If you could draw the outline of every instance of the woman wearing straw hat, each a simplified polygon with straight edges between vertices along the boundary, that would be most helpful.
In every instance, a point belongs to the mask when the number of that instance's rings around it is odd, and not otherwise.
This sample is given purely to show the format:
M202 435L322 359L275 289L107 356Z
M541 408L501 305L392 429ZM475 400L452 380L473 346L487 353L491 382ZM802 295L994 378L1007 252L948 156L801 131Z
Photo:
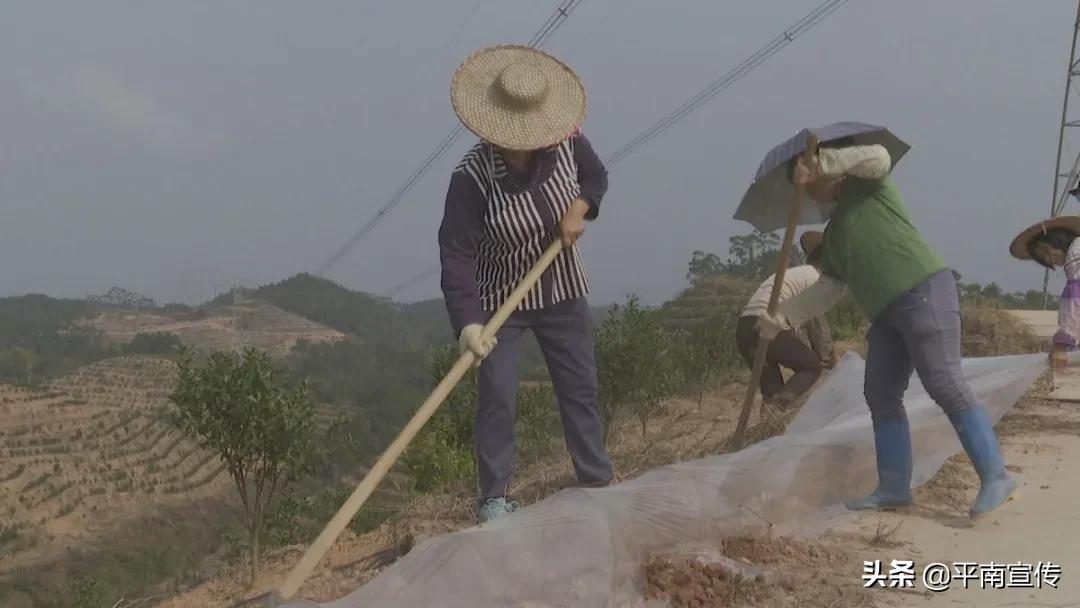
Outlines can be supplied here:
M590 488L608 485L613 474L605 449L597 401L598 386L591 313L586 297L590 289L576 241L585 231L585 222L596 218L607 187L607 171L579 129L587 110L584 86L568 66L548 54L525 46L501 45L477 51L461 65L454 76L451 89L452 106L463 124L481 139L464 157L452 174L439 236L443 294L461 349L473 352L480 361L475 434L479 489L479 520L485 522L515 510L517 504L506 499L513 470L517 350L522 333L531 328L549 367L567 444L579 484ZM480 337L483 326L556 237L566 246L493 339L485 343Z
M1058 324L1059 328L1052 340L1050 356L1051 366L1062 367L1068 363L1067 353L1076 349L1080 340L1080 238L1080 216L1058 216L1031 226L1018 235L1010 245L1010 252L1016 259L1033 260L1049 270L1064 269L1067 281L1059 302Z
M813 386L821 376L824 361L831 359L832 354L816 352L801 339L797 332L810 324L794 325L784 318L785 328L769 342L765 364L759 384L764 402L786 409ZM736 345L745 362L752 367L758 343L757 321L767 309L775 277L773 274L761 284L747 303L736 326ZM806 257L807 264L791 268L785 274L780 296L781 303L802 292L818 280L822 248L823 233L809 230L800 237L800 245ZM793 370L793 375L785 382L781 372L781 367ZM820 345L822 340L812 332L809 339L814 346ZM842 296L843 292L838 290L836 297ZM829 331L826 324L823 331ZM821 327L814 329L820 333Z

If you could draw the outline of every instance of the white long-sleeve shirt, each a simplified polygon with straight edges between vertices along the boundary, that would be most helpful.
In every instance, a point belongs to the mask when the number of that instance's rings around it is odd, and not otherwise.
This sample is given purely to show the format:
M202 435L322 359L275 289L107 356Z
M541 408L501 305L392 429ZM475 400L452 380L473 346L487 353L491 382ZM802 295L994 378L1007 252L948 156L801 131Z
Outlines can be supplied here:
M891 168L891 158L886 148L878 144L868 145L851 146L843 148L823 148L818 151L820 174L831 177L837 177L844 174L867 179L879 179L887 175Z
M819 271L813 265L803 265L787 269L781 286L777 318L791 329L797 329L807 322L820 315L838 302L844 294L844 284L836 281L822 281ZM758 317L766 312L775 278L775 274L767 278L758 288L750 299L742 312L742 316ZM802 294L810 289L813 297L792 299L796 295ZM798 302L807 303L811 307L801 307Z

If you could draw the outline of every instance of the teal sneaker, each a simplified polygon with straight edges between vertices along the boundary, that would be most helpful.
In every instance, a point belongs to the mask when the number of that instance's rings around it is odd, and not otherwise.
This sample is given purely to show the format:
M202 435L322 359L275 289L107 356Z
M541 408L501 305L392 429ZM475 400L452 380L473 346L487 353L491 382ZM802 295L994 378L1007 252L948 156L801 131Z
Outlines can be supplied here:
M504 498L499 497L487 500L479 509L478 517L481 524L486 523L499 517L506 515L515 511L519 506L517 502L509 502Z

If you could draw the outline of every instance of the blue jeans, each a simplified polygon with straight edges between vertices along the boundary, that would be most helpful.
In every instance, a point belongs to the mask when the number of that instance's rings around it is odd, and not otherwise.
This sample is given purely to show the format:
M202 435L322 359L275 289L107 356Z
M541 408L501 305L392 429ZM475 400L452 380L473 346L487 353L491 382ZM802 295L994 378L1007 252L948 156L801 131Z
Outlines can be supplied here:
M961 372L961 321L958 288L951 270L944 270L931 276L923 283L894 300L874 321L868 333L868 354L865 371L864 392L874 422L907 419L902 400L913 371L917 372L921 381L931 398L948 414L979 407L977 401Z

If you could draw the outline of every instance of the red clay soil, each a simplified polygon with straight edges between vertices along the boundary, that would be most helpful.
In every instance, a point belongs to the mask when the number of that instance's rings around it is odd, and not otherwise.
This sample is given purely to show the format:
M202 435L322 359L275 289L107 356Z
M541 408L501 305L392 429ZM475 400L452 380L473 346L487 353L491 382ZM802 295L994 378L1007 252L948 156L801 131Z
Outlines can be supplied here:
M653 557L645 567L645 595L647 599L669 598L675 608L707 608L742 605L751 605L765 598L769 592L768 587L758 580L751 581L719 564L708 564L693 558Z

